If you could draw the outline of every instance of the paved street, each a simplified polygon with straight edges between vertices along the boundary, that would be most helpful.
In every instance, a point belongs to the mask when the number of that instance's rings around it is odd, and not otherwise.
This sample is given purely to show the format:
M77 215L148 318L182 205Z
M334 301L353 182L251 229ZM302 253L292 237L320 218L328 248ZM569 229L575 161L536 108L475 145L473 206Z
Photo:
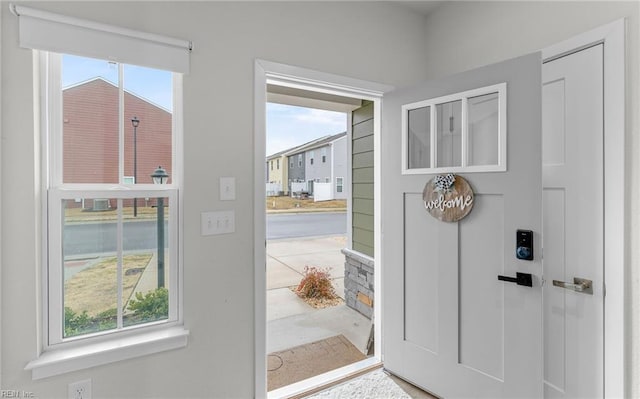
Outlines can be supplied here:
M318 212L318 213L276 214L267 214L267 240L304 237L336 235L342 235L346 234L346 212Z
M117 224L114 222L105 222L103 223L76 223L66 225L64 229L64 250L65 256L87 254L116 252L117 248L116 241L116 230ZM157 223L154 219L153 221L141 221L125 222L123 228L123 247L124 251L157 248ZM168 246L168 225L165 221L165 245Z
M317 236L342 235L346 234L346 212L319 212L317 213L273 214L267 214L267 240ZM115 252L117 248L116 243L116 222L105 222L103 223L75 223L66 225L64 229L64 252L66 256L86 254ZM157 247L157 224L155 220L149 221L137 221L125 222L123 230L124 251L146 249L153 249ZM168 245L168 232L165 236L166 245ZM165 225L165 231L167 231L169 225Z

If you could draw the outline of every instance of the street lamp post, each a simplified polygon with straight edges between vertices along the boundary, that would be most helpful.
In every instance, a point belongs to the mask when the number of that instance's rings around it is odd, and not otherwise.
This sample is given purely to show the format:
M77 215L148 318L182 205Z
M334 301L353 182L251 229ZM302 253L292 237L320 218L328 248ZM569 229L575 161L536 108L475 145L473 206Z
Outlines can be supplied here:
M137 183L137 128L139 125L140 121L135 115L131 120L133 128L133 158L134 156L133 165L134 184ZM137 198L134 198L134 205L133 216L137 218Z
M164 287L164 257L165 253L164 246L164 197L158 197L157 200L157 255L157 270L158 288ZM160 166L151 175L154 184L166 184L169 176L165 169Z

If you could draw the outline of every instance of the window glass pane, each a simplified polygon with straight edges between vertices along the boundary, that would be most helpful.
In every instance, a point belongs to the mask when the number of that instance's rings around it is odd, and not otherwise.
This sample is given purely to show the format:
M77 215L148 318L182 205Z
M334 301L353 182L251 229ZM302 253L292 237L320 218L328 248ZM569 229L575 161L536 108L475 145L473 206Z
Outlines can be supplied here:
M415 109L408 110L408 140L407 144L408 164L408 169L419 168L430 168L430 125L431 121L430 112L430 107L424 107Z
M113 199L80 199L76 200L62 200L62 206L65 211L63 223L64 300L64 326L63 337L69 337L117 328L117 298L117 234L116 213L113 209L117 202Z
M469 138L468 143L469 165L497 165L498 161L499 139L498 135L499 123L499 98L498 93L492 93L490 94L468 98L468 134Z
M118 183L119 114L118 95L118 65L106 61L74 56L62 55L63 112L63 183Z
M462 153L461 140L461 126L462 104L461 100L436 105L437 123L436 129L437 139L437 167L454 167L461 166Z
M160 165L172 176L172 120L173 98L173 78L171 72L130 65L123 65L124 107L124 176L133 176L136 184L152 184L150 175Z
M169 255L168 208L170 204L168 198L150 198L144 200L144 207L139 206L137 218L125 219L123 226L123 285L122 289L123 317L123 326L127 326L168 319Z

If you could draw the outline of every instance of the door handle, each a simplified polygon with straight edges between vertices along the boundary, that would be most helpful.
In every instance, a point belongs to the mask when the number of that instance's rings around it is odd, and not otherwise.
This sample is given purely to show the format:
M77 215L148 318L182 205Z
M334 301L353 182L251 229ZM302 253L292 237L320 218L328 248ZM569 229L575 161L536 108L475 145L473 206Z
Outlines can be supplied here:
M557 280L553 280L553 286L555 286L571 290L573 291L591 295L593 294L592 280L574 277L573 283L569 283L562 281Z
M506 276L498 275L498 280L502 281L511 282L517 283L517 285L532 287L533 286L532 281L532 275L528 273L523 273L517 272L515 277L510 277Z

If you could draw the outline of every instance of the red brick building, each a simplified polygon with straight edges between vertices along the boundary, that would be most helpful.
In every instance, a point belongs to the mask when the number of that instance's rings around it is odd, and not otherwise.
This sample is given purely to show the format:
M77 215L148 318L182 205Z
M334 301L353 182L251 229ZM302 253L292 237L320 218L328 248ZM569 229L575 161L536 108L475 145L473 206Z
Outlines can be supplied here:
M118 87L100 77L63 89L63 123L64 127L63 162L63 183L118 183L119 162L118 158L119 146L119 92ZM137 174L135 183L146 184L154 183L150 176L157 167L161 166L172 176L172 114L167 110L125 90L124 95L124 170L125 182L133 182L134 170L134 131L131 120L135 116L139 121L136 137L137 147ZM84 207L93 207L92 202L84 203ZM109 203L110 207L115 207L115 203ZM138 206L144 205L139 201Z

